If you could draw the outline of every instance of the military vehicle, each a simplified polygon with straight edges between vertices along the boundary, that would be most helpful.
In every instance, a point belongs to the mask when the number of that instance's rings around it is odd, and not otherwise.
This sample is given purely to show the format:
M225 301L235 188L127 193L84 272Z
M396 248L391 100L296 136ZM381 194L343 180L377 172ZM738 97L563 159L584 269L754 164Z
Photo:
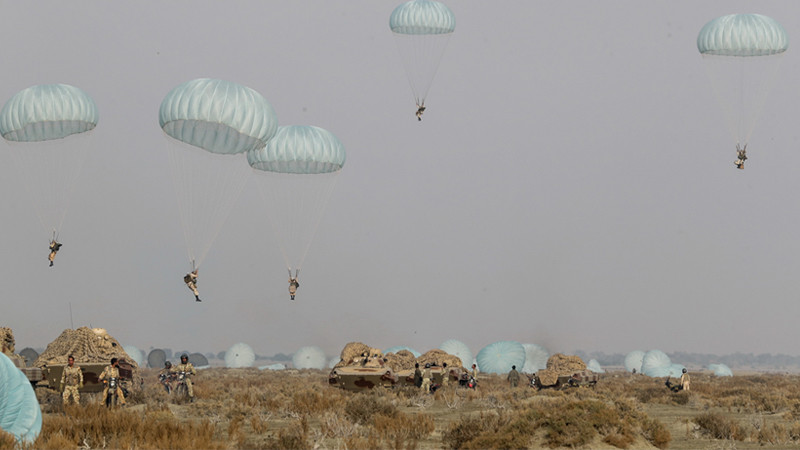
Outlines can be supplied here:
M391 388L398 384L399 378L389 367L370 367L358 365L334 368L329 375L329 384L350 391L356 391L369 390L375 388Z
M84 386L79 391L83 393L87 393L102 392L105 386L98 378L109 363L76 363L74 364L79 365L83 374ZM52 389L59 390L62 375L66 364L51 364L43 366L40 370L44 375L46 382L45 384ZM125 381L130 382L133 377L133 366L124 359L119 359L118 368L122 381L123 391L125 388Z
M536 374L528 376L530 381L530 386L538 390L545 389L554 389L558 390L570 387L579 387L583 386L590 387L594 387L599 379L599 375L589 370L582 370L566 375L562 374L557 376L556 380L549 379L544 382L541 377Z
M12 355L10 358L15 365L19 370L23 372L34 388L40 381L44 380L43 372L40 368L36 367L29 367L26 365L25 358L19 355Z

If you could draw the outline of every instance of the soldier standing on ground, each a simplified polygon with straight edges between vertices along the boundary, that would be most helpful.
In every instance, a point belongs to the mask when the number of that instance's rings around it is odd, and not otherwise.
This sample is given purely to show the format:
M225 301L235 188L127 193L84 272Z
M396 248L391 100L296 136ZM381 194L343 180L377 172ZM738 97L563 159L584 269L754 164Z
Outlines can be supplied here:
M75 404L80 404L80 395L78 389L82 388L84 382L81 367L74 365L74 356L70 355L68 357L68 364L63 371L60 383L60 387L62 391L62 400L64 405L69 404L70 397Z
M108 396L109 387L108 383L111 378L116 378L117 401L121 405L125 405L125 398L120 385L120 376L118 367L118 358L115 357L110 359L110 365L105 367L98 379L105 384L102 397L104 404Z
M430 392L432 375L430 366L431 367L430 363L426 363L424 371L422 373L422 381L421 390L426 393Z
M443 373L442 374L442 381L441 386L443 389L447 387L449 382L449 369L447 368L447 364L445 361L442 366Z
M512 365L512 370L508 373L507 380L512 388L516 388L518 385L520 376L516 369L516 365Z
M184 381L186 382L187 390L190 399L190 403L195 401L193 390L193 385L191 380L191 376L196 375L196 371L193 365L188 360L188 354L183 354L180 358L181 364L172 367L170 372L174 374L184 372Z
M414 381L414 385L419 388L422 384L422 373L419 367L419 363L415 363Z
M682 368L682 374L680 380L681 388L685 391L689 391L690 389L690 377L687 371L688 370L684 368L683 370Z
M195 270L189 273L184 276L184 281L189 289L192 291L195 296L197 302L202 302L199 298L199 292L196 286L197 282L198 274L199 269L195 269Z

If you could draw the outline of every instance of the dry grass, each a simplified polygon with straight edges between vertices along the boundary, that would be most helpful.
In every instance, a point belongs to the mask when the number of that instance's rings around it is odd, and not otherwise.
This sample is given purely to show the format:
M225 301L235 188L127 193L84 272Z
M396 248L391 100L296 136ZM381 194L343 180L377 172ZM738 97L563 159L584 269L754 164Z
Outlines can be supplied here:
M425 396L412 387L352 394L327 385L326 372L309 370L272 372L253 369L212 369L201 371L195 380L196 403L178 403L157 385L156 370L143 370L145 385L133 390L127 408L108 410L98 405L97 396L84 396L80 406L63 409L56 395L44 389L36 389L44 412L43 431L36 442L23 448L49 449L108 448L145 449L173 448L240 449L352 449L589 448L800 448L800 376L770 375L717 378L693 373L693 392L672 393L663 386L664 380L618 373L606 375L595 388L574 388L562 391L509 388L502 376L482 376L478 391L452 387ZM0 434L0 450L19 448L11 435Z

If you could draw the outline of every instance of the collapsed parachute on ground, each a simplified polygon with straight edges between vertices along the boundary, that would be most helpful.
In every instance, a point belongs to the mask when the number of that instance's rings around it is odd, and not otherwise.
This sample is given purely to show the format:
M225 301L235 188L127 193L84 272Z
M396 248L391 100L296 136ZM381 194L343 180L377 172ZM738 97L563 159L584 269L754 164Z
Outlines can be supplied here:
M47 233L54 232L54 238L58 236L68 208L73 187L91 147L84 139L79 138L96 127L99 116L97 106L89 95L77 87L64 84L35 85L19 92L6 102L0 114L0 132L5 140L11 143L9 147L18 172L34 198L34 205L42 225Z
M315 126L282 126L263 148L253 149L247 153L248 162L255 172L255 179L266 203L265 210L278 240L288 270L298 272L301 268L335 184L336 179L344 165L346 157L344 146L331 132Z
M788 35L782 26L772 18L757 14L735 14L719 17L707 23L700 31L697 38L697 48L703 59L716 96L723 109L727 125L735 142L739 148L744 148L748 143L772 85L783 55L788 48Z
M451 355L458 357L461 361L461 366L468 367L473 359L472 352L466 344L456 339L451 339L442 343L439 347L439 349ZM415 357L419 357L419 355L415 355Z
M42 417L40 407L33 389L28 379L5 354L0 353L0 428L13 435L19 440L25 443L31 443L36 440L41 430L42 424Z
M587 365L587 369L593 372L598 373L605 373L605 370L604 370L596 359L590 359L590 360Z
M144 356L143 352L136 347L132 345L123 345L123 349L128 356L136 362L137 366L142 367L144 362Z
M287 369L285 365L281 363L273 363L275 364L271 364L263 366L259 366L258 369L261 370L271 370L275 371L276 370L282 370Z
M733 376L731 369L727 365L723 364L709 364L708 369L716 376Z
M451 35L455 29L455 17L451 10L441 2L430 0L411 0L396 7L390 15L389 25L395 39L412 91L416 104L422 107L426 98Z
M526 355L525 349L521 343L514 341L500 341L488 345L479 351L476 358L478 367L481 372L502 374L510 371L515 365L518 369L524 367Z
M198 369L202 369L210 367L207 357L201 353L197 352L188 354L188 360L194 367Z
M627 372L634 372L642 373L642 365L645 352L640 350L635 350L628 353L625 357L624 362L624 366Z
M148 367L153 368L162 368L167 360L165 351L161 349L152 349L148 354L147 359L148 363Z
M308 346L300 348L298 351L296 351L292 357L292 363L294 368L299 369L324 369L327 362L327 358L323 350L316 346Z
M175 139L168 147L179 209L190 261L194 269L199 267L213 244L251 172L246 163L243 154L263 147L276 132L278 120L273 109L264 97L253 89L231 82L214 79L195 79L177 86L165 96L160 106L159 123L165 134Z
M255 360L255 354L252 348L248 345L244 343L235 343L225 352L225 366L228 368L236 368L251 367Z
M525 363L522 370L525 373L534 373L547 367L547 362L550 356L548 351L543 347L536 344L522 344L525 350L526 356Z
M645 375L653 377L661 377L670 376L670 368L672 364L671 360L663 351L657 350L651 350L644 354L642 362L641 371Z

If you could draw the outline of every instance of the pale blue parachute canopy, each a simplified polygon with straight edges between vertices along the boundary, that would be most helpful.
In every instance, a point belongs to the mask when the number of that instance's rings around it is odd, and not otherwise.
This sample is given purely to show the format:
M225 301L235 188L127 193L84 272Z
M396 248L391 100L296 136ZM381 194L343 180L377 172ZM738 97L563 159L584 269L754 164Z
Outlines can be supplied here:
M590 359L590 360L587 365L587 369L593 372L598 373L605 373L605 370L600 366L599 362L595 359Z
M236 154L260 148L275 134L278 124L277 117L272 107L262 95L250 88L231 82L215 79L196 79L184 83L176 87L166 95L161 104L159 114L159 124L167 134L178 140L214 153L225 154Z
M543 347L536 344L523 344L526 355L525 363L523 367L522 371L526 373L534 373L542 369L546 369L547 361L550 356L548 350Z
M263 148L250 151L247 155L250 166L257 170L290 174L318 174L336 172L342 169L345 162L346 156L344 147L334 134L324 129L313 126L294 125L280 127L275 135Z
M723 364L709 364L708 369L716 376L733 376L731 369L727 365Z
M657 350L649 350L643 357L641 371L644 374L653 377L659 377L668 376L672 363L670 359L663 351Z
M41 430L42 418L40 407L33 389L26 375L23 374L5 354L0 353L0 428L16 437L20 441L31 443L37 438Z
M788 36L784 28L776 21L769 17L757 14L734 14L720 17L708 22L701 30L697 39L697 46L700 53L704 55L714 55L739 57L766 56L785 52L788 47Z
M631 372L635 371L641 374L642 370L642 365L645 352L640 350L634 350L627 354L624 360L624 366L627 372Z
M669 365L668 370L668 376L673 377L679 377L682 375L682 371L686 368L683 364L673 363Z
M442 34L452 33L455 28L455 17L451 10L441 2L430 0L411 0L396 7L393 11L390 17L390 27L393 32L398 34L419 35Z
M123 350L129 357L135 361L138 366L143 366L145 358L143 351L142 351L135 346L131 345L123 345Z
M321 369L326 368L327 358L323 350L316 346L305 346L296 351L292 357L292 363L295 369Z
M255 354L253 350L249 345L240 342L232 345L225 353L225 366L228 368L236 368L251 367L255 359Z
M481 372L490 373L508 373L512 368L512 366L516 366L518 370L524 367L526 355L525 349L521 343L514 341L500 341L488 345L479 351L476 358L478 367Z
M395 346L387 349L383 351L384 354L395 353L400 352L398 351L404 350L408 351L413 354L415 358L421 357L421 353L409 347L403 346Z
M19 92L6 102L0 114L0 133L7 141L36 142L63 138L70 135L85 132L95 128L99 117L97 107L91 97L79 88L64 84L35 85Z
M439 347L439 349L451 355L458 357L461 361L463 367L468 367L473 359L472 352L466 344L456 339L451 339L442 343Z

